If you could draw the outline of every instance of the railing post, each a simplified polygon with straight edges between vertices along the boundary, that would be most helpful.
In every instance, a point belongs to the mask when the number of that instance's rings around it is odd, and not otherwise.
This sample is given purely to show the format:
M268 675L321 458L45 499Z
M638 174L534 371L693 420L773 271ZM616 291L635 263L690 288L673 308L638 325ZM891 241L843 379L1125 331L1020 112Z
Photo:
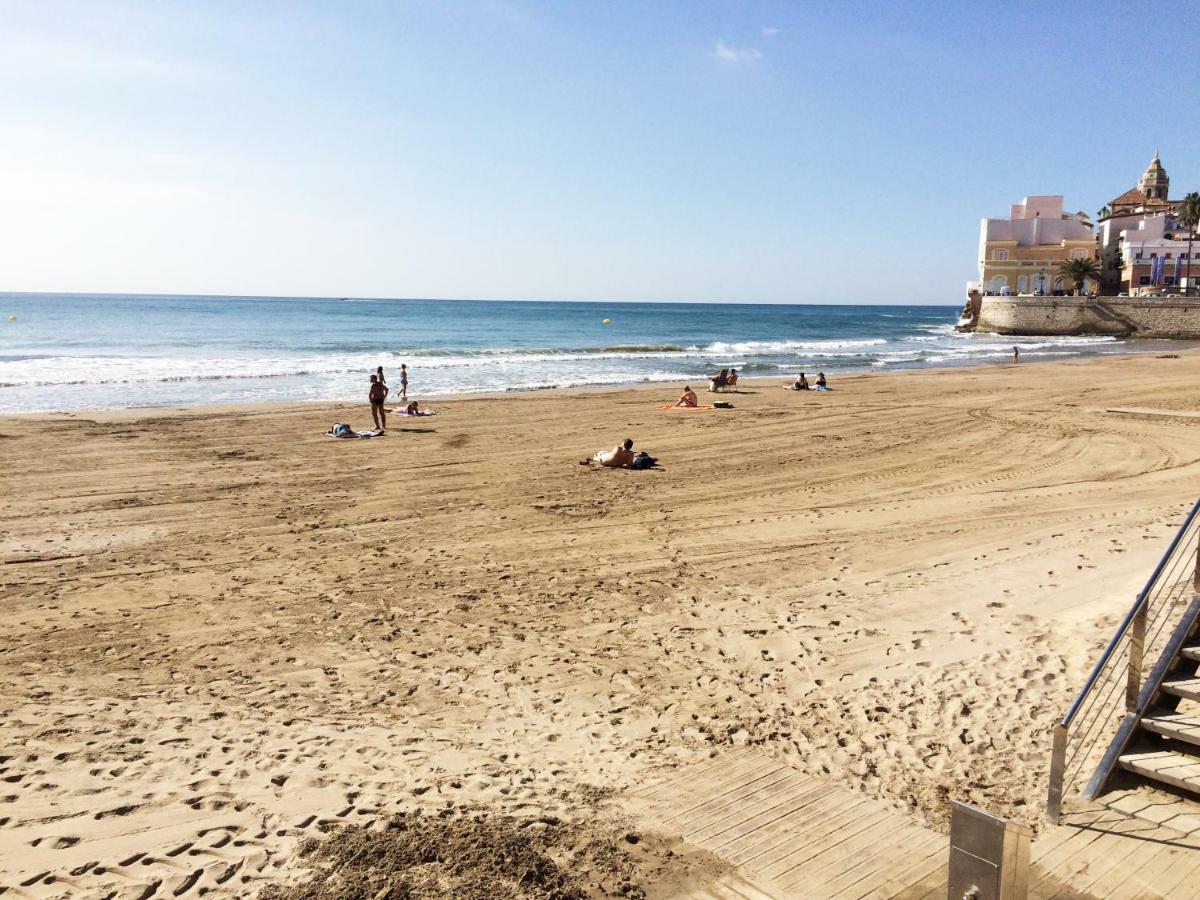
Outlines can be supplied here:
M1140 690L1149 596L1147 592L1133 619L1130 635L1129 656L1125 705L1127 712L1136 712Z
M1060 721L1055 724L1053 735L1053 744L1049 780L1049 786L1047 802L1047 820L1052 824L1059 824L1061 812L1063 785L1068 732L1067 726Z
M1198 541L1197 547L1195 552L1196 554L1193 583L1193 594L1195 595L1200 594L1200 541Z

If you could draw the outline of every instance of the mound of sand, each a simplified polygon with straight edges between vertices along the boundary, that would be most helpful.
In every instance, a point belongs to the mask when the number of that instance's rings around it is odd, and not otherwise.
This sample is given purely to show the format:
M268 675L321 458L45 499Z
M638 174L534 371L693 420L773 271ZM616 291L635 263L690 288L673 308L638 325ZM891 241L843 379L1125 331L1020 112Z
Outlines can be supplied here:
M455 898L459 900L573 900L617 896L637 898L674 895L692 876L716 871L721 865L702 851L678 852L669 842L614 826L568 824L552 819L522 820L483 812L472 816L430 816L419 812L395 816L381 828L350 826L335 831L325 841L309 840L296 853L312 872L308 881L285 887L272 884L260 894L261 900L353 900L364 897L391 900L411 898Z

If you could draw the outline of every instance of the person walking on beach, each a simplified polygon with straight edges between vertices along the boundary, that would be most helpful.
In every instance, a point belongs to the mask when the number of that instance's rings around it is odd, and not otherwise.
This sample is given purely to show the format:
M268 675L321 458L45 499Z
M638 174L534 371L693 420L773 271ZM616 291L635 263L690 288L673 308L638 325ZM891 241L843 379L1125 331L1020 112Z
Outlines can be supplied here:
M408 377L406 364L401 364L400 385L402 401L407 401Z
M1019 362L1019 347L1015 345L1013 347L1013 360L1014 364Z
M379 383L383 384L385 389L385 397L388 390L385 379L384 375L383 366L378 366L376 372Z
M384 404L387 393L387 388L379 379L378 374L371 374L370 381L369 398L373 420L377 430L382 431L386 430L386 410Z

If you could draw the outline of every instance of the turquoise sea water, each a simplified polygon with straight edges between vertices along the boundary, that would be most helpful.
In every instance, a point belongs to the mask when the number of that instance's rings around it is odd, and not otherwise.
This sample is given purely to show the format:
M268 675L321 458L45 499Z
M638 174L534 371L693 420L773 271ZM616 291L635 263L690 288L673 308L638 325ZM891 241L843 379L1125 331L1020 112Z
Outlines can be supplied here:
M1130 344L1107 337L1011 339L953 332L958 306L779 305L458 301L100 295L0 294L0 412L262 401L362 400L370 373L381 364L391 385L398 384L400 362L408 363L413 396L659 381L694 382L721 367L734 366L748 376L792 377L799 371L823 370L833 378L842 372L1006 361L1014 343L1021 344L1023 360L1131 351Z

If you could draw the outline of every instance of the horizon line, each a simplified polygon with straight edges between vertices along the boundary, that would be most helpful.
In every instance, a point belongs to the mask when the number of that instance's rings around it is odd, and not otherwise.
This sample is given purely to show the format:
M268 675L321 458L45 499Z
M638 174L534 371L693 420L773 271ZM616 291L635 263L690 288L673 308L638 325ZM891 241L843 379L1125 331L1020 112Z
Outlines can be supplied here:
M734 300L665 300L627 299L499 298L469 297L406 297L384 296L256 294L190 293L87 291L20 291L2 290L0 297L28 296L35 297L109 297L154 298L239 299L258 300L312 300L358 302L427 302L540 303L637 304L775 306L877 306L884 307L905 306L958 308L962 304L954 303L912 302L895 302L891 303Z

